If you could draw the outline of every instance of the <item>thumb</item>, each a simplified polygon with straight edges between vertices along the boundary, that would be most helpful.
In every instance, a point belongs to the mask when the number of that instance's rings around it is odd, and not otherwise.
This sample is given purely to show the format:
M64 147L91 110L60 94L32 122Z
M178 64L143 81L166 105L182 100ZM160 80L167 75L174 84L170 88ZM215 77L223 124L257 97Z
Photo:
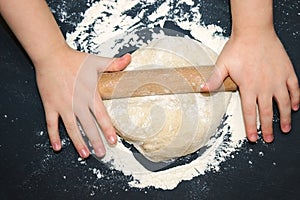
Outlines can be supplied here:
M210 91L214 91L219 89L222 85L224 80L228 75L228 73L227 69L224 64L219 64L217 63L214 68L212 73L208 79L199 87L201 87L201 91L206 91L206 92Z
M128 54L126 54L119 58L116 58L112 59L112 61L108 66L105 71L118 71L122 70L128 66L130 64L131 60L131 55L127 53Z
M89 54L84 61L81 68L87 70L87 71L96 69L99 72L97 73L101 73L107 71L119 71L123 69L128 66L131 61L131 56L130 54L126 54L119 58L111 58L99 56L97 55Z

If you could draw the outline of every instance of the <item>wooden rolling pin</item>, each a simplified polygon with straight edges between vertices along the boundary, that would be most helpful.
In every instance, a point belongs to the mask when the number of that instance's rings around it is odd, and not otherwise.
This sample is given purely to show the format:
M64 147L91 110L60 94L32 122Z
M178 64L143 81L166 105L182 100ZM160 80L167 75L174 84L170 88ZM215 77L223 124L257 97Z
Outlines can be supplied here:
M98 90L103 100L111 99L131 97L172 94L191 93L196 93L200 92L200 85L208 79L214 70L214 66L200 66L198 67L167 68L163 69L140 70L130 71L106 72L101 74L98 83ZM217 91L233 91L237 90L237 86L229 76L223 81L223 86Z

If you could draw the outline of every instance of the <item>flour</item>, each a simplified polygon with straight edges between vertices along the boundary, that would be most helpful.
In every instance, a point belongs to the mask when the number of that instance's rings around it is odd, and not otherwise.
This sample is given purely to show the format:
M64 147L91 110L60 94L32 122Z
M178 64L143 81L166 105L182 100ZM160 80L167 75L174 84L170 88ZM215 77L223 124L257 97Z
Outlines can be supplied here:
M170 0L162 1L144 1L139 4L140 0L136 0L128 1L105 1L95 2L91 4L89 9L84 13L82 22L77 25L75 31L66 35L66 39L69 45L76 49L87 52L109 57L118 56L135 50L150 43L151 40L169 35L181 35L174 31L167 30L163 27L168 22L172 22L181 29L189 32L190 37L202 43L219 54L228 38L222 36L222 28L216 25L205 26L201 24L201 16L199 5L194 5L194 1L182 1L181 3ZM196 158L182 164L161 171L153 172L146 169L135 157L138 153L132 153L132 151L124 145L119 137L116 147L111 148L107 148L107 155L100 161L105 163L111 168L121 171L125 175L134 177L128 184L132 187L143 188L152 186L158 188L169 190L174 189L182 180L190 180L197 176L205 174L208 171L218 171L220 163L234 157L233 153L237 151L245 139L245 133L240 104L239 94L235 92L232 97L227 110L226 115L220 127L206 145L206 149L201 149L195 153ZM90 170L99 179L104 178L99 169L94 168ZM164 164L171 165L173 161ZM183 161L188 158L182 158Z

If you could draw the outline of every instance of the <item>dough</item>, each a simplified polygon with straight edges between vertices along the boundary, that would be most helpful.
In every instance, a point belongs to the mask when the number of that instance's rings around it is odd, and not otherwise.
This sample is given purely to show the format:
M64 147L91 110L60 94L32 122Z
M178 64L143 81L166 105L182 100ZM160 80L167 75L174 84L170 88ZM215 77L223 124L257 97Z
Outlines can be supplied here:
M199 93L138 97L109 100L104 101L106 108L119 135L124 138L127 142L132 143L145 157L154 162L165 161L174 158L180 157L194 152L205 145L215 132L221 121L231 96L231 92L220 92L204 96ZM217 57L215 53L203 45L193 40L184 38L168 36L154 41L146 47L141 48L132 54L132 61L126 70L150 69L156 67L164 68L169 67L197 66L202 65L213 65Z

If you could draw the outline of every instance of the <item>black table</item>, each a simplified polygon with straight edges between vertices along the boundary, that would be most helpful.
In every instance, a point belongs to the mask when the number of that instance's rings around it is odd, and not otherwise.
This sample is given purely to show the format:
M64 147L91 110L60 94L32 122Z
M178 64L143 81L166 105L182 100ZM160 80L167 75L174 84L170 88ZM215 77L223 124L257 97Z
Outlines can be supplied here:
M64 144L61 153L54 153L50 147L47 134L43 109L35 81L35 76L32 63L2 19L0 23L0 62L1 70L0 89L1 93L0 114L0 167L1 171L0 178L0 199L122 199L131 199L136 196L145 199L300 199L300 112L292 114L293 124L291 133L287 135L281 134L278 121L274 123L275 141L271 144L264 144L260 138L257 144L245 143L234 157L221 164L220 172L209 172L190 181L183 181L175 190L169 191L158 190L153 188L137 189L131 188L125 184L131 178L123 176L120 172L107 169L92 156L85 161L78 161L78 156L61 123L60 127ZM300 0L275 1L275 21L276 29L291 58L299 78L300 70ZM203 14L202 19L205 24L214 23L221 20L220 26L225 30L226 34L230 35L230 20L227 1L210 0L203 4ZM79 1L67 0L64 7L71 15L74 23L63 23L58 21L63 33L73 30L74 25L81 20L80 13L87 8L86 4ZM47 1L55 12L56 19L60 17L59 4L53 0ZM104 179L98 179L91 169L100 167L106 175ZM259 155L263 151L263 156Z

